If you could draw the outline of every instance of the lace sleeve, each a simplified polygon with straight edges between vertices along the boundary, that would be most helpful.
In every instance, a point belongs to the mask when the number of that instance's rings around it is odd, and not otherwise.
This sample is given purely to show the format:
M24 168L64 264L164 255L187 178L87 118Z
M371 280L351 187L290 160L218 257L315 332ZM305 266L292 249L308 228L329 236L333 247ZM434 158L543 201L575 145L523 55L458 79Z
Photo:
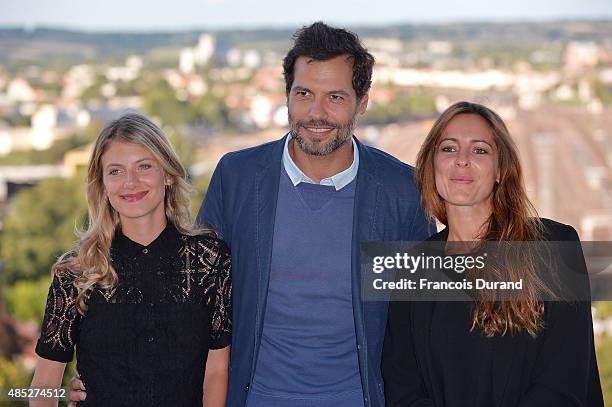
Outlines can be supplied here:
M231 342L232 320L232 305L231 301L232 293L231 268L231 257L227 245L221 241L220 250L215 272L216 273L215 282L216 287L214 311L212 321L209 345L209 349L219 349L228 346Z
M72 360L81 316L78 312L76 304L77 290L73 284L74 280L74 275L68 270L58 270L54 274L51 286L49 290L42 327L41 334L36 346L36 353L43 358L60 362L69 362Z

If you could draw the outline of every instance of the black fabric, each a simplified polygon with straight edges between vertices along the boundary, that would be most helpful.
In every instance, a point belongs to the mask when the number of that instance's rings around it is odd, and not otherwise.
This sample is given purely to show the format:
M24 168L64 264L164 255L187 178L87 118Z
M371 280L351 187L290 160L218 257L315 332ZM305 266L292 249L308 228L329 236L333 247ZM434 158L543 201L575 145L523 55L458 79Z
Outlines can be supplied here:
M119 229L111 245L111 262L118 275L118 284L113 291L95 287L87 302L89 310L81 317L76 308L77 290L73 284L75 277L68 269L55 274L49 293L42 331L36 349L41 357L62 362L71 361L76 346L77 366L87 390L87 399L78 406L201 406L203 379L208 350L229 346L231 338L231 265L229 251L224 242L208 235L188 236L179 234L171 223L148 247L129 240Z
M498 406L508 407L549 406L604 406L594 347L590 302L545 302L544 328L535 339L524 333L486 338L477 330L470 332L473 303L457 302L398 302L390 302L382 365L387 406L485 407ZM577 232L569 226L543 219L546 241L578 241ZM586 271L583 255L579 253L564 253L564 261ZM428 240L446 240L448 233L446 229Z

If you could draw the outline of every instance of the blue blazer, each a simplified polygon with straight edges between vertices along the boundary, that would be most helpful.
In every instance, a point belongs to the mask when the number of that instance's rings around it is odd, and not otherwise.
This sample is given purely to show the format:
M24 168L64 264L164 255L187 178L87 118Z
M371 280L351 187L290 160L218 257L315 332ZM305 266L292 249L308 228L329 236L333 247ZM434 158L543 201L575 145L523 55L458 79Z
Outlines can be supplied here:
M233 299L233 333L229 379L228 407L244 407L254 374L261 338L269 282L275 215L285 138L279 140L244 150L226 154L219 162L213 174L206 196L198 214L198 222L210 224L229 245L232 257ZM359 241L386 240L423 240L436 231L427 220L420 204L420 198L413 181L413 168L381 151L357 142L360 157L355 194L352 247L352 298L360 373L366 407L384 407L384 391L381 373L381 359L388 307L386 302L361 302L361 281L359 255Z

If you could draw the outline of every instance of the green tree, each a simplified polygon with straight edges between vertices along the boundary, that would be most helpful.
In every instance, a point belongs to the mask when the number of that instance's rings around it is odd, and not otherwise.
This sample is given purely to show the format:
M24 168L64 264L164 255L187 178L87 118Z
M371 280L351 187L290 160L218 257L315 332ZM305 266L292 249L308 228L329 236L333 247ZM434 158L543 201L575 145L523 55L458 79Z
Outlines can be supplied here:
M24 388L29 387L31 375L23 365L19 362L0 357L0 388L6 390L9 388ZM5 401L0 403L2 406L13 407L20 407L26 404L22 401Z
M204 198L208 187L210 182L211 174L210 175L194 178L191 181L192 185L195 191L191 198L191 211L195 219L196 216Z
M70 179L52 178L44 180L33 188L19 192L14 201L5 220L4 228L0 237L0 252L4 262L5 282L10 284L20 279L34 279L49 275L50 267L62 253L72 247L76 239L75 228L83 226L87 215L84 180L80 175Z
M42 322L45 309L47 295L51 281L51 274L37 280L24 280L18 281L12 285L3 287L3 292L7 311L19 320L28 320L35 321L39 327Z
M599 319L606 320L604 319L611 318L612 316L612 301L594 301L593 304L594 309L595 307L595 312L594 316L595 316Z
M188 123L193 119L195 109L190 104L188 101L179 101L176 97L176 93L165 80L160 79L156 82L152 83L148 91L143 94L143 111L147 114L160 118L164 125L176 126Z
M597 348L597 358L600 377L604 398L604 405L610 405L607 403L612 403L612 338L605 335L599 338L599 342Z

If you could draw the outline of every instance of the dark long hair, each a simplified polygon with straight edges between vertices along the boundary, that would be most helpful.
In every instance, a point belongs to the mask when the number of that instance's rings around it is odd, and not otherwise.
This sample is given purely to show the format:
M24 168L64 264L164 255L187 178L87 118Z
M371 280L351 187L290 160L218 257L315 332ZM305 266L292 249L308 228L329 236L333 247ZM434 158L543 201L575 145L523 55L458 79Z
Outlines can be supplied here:
M444 111L434 124L420 150L417 157L415 178L426 213L443 224L449 225L444 201L437 191L435 181L434 160L438 143L446 127L453 118L461 114L474 114L480 116L490 127L498 152L499 181L495 184L492 196L492 212L485 224L481 239L489 241L526 241L543 240L543 226L533 205L528 198L524 185L522 168L516 146L500 116L483 105L463 101L454 104ZM516 281L523 279L522 299L518 301L503 301L477 300L475 304L472 329L478 327L488 336L523 331L535 337L541 327L544 306L541 300L543 293L550 294L550 290L536 271L537 255L531 252L521 252L508 257L508 261L501 267L488 269L489 277L501 281Z

